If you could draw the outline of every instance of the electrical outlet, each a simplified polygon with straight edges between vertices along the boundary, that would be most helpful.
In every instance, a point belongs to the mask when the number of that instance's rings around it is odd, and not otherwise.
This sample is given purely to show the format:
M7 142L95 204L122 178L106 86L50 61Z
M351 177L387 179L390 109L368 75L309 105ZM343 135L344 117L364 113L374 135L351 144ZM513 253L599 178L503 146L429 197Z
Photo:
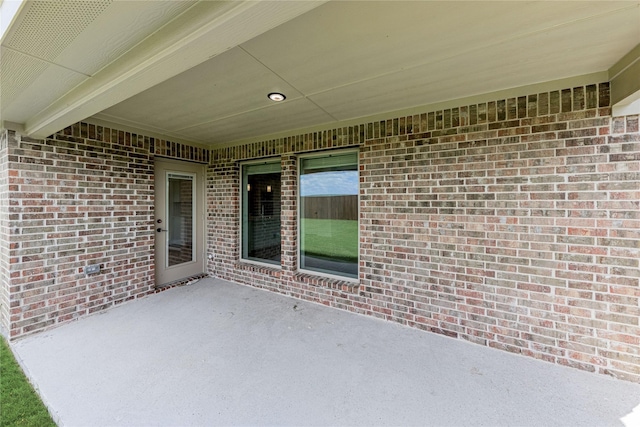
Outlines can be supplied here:
M87 265L84 269L85 274L89 275L92 274L96 274L100 272L101 268L100 264L95 264L91 265Z

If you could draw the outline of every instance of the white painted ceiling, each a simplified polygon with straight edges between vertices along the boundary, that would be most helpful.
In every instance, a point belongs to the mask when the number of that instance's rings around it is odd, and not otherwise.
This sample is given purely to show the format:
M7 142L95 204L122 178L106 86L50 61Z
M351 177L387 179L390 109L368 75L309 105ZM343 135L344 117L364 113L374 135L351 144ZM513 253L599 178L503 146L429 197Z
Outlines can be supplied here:
M2 39L0 102L2 120L23 124L26 131L40 137L88 117L155 135L214 146L347 121L391 111L581 75L605 72L640 42L640 1L533 1L495 2L473 1L293 2L131 1L98 0L92 1L59 0L26 2ZM286 102L271 103L266 95L274 90L287 94Z

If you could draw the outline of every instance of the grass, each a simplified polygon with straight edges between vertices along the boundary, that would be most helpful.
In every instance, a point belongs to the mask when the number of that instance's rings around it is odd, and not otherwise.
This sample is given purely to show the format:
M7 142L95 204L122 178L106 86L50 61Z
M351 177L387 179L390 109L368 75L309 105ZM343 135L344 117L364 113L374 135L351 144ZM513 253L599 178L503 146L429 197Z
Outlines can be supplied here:
M302 218L302 230L304 234L301 238L301 248L304 253L313 256L330 259L336 259L353 262L357 262L358 256L358 220L341 220L319 219Z
M0 339L0 427L13 426L56 427L47 410L29 382L14 358L12 353L4 339Z

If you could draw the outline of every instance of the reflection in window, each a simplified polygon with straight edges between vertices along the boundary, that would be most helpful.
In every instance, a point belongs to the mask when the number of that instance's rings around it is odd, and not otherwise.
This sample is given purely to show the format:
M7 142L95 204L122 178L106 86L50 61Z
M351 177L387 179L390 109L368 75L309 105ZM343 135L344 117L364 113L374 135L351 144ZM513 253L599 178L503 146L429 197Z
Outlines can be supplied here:
M242 243L241 253L243 259L280 265L281 255L281 181L280 162L259 164L243 165L242 170Z
M194 209L193 211L194 176L186 175L169 174L167 186L168 190L168 212L169 216L168 221L169 226L168 231L168 258L167 266L173 266L194 261Z
M356 152L343 153L301 159L300 178L300 268L325 273L358 278L358 169Z

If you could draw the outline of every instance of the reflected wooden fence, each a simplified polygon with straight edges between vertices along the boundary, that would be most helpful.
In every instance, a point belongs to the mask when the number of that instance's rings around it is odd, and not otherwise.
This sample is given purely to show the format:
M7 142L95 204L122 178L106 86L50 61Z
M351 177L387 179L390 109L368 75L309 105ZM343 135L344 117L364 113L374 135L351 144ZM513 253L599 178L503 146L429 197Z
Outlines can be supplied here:
M333 219L354 220L358 219L358 195L345 195L343 196L314 196L302 197L301 212L303 218L324 219Z

